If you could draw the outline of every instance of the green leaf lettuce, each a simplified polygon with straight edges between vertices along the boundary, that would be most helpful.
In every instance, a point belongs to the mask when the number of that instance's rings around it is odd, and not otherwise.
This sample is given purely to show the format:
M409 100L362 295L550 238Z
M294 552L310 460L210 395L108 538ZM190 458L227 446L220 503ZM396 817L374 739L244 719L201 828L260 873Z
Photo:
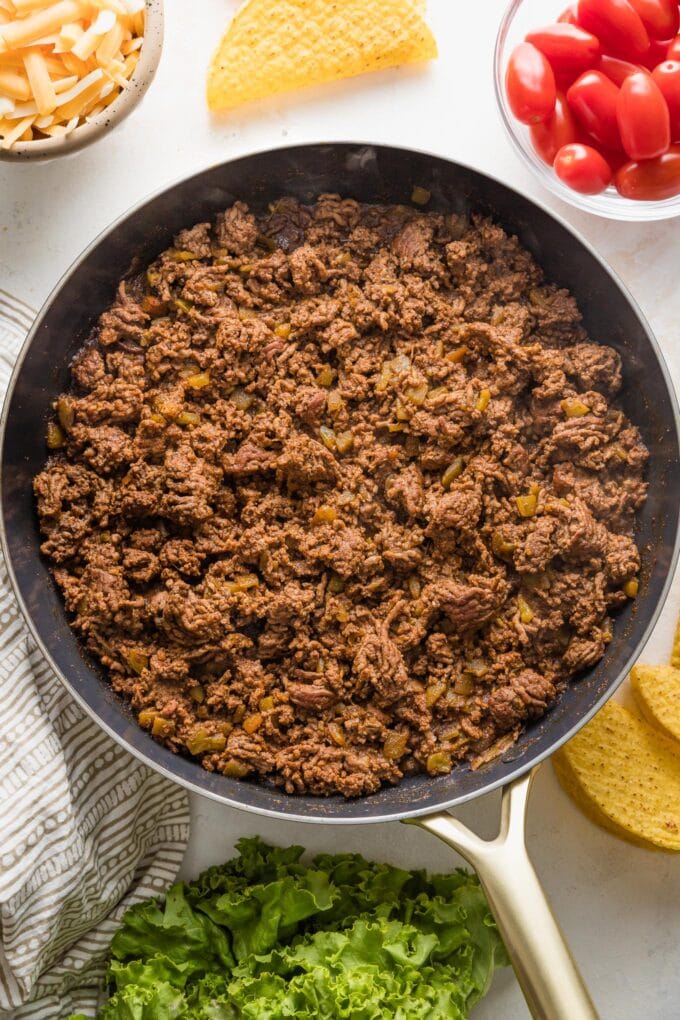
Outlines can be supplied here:
M108 976L111 995L98 1014L100 1020L330 1020L463 1020L488 988L495 968L509 962L476 877L460 869L448 876L431 876L365 860L359 854L319 855L308 865L301 863L302 847L272 848L257 839L243 839L238 844L239 855L222 866L210 868L191 884L175 883L162 902L147 901L128 910L112 943Z

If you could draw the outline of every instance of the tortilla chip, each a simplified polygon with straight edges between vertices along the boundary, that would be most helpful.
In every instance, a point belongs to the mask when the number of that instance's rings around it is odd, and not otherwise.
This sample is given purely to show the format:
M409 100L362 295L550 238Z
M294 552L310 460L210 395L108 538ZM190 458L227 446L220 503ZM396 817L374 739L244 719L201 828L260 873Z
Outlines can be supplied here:
M229 27L214 56L208 73L207 98L211 111L224 111L245 102L304 87L350 77L403 64L430 60L437 55L436 41L421 16L424 0L344 0L340 3L327 0L247 0Z
M660 848L634 835L618 825L608 817L586 796L570 768L561 760L553 762L556 775L560 784L586 817L595 824L618 837L645 849L660 850Z
M632 668L630 677L632 689L636 703L642 715L649 724L658 728L674 739L680 741L680 670L669 666L649 666L638 664Z
M680 669L680 618L676 626L670 662L672 667Z
M649 845L675 852L680 852L680 745L616 703L610 701L578 734L556 753L553 759L557 776L567 793L571 794L592 820L620 836L639 845Z

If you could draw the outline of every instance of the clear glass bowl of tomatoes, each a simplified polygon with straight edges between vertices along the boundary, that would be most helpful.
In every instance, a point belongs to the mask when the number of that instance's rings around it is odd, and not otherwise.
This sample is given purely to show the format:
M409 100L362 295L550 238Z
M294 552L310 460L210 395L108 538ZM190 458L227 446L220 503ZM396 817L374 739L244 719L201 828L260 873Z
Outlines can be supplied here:
M495 48L495 91L502 120L516 151L548 190L577 208L612 219L639 221L660 220L680 215L680 10L677 0L575 0L565 8L565 0L511 0L500 26Z

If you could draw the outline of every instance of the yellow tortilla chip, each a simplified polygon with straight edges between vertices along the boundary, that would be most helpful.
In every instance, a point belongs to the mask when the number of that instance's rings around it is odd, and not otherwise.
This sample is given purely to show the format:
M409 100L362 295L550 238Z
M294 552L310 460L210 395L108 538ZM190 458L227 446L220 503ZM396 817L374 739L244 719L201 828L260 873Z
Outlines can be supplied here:
M671 656L671 666L680 670L680 618L676 627Z
M645 849L656 850L661 849L642 839L635 836L617 824L603 813L584 793L570 768L561 759L553 762L556 775L562 787L589 820L595 824L617 836Z
M680 741L680 670L671 666L649 666L638 664L632 668L630 677L632 689L636 703L642 715L649 724L658 728L674 739Z
M587 726L553 756L555 771L560 782L593 821L638 845L649 845L676 852L680 851L680 745L616 703L610 701Z
M207 98L211 111L224 111L245 102L304 87L350 77L403 64L429 60L437 56L436 41L421 15L423 0L269 0L247 0L229 27L214 56L208 73Z

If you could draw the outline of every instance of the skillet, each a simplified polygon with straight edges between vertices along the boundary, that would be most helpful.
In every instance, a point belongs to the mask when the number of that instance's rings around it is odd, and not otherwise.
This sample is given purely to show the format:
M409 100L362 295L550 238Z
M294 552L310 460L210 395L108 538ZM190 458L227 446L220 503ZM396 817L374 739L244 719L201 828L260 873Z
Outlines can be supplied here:
M363 143L331 143L297 146L258 153L215 166L162 190L125 214L98 237L68 271L47 300L27 338L10 382L0 425L1 537L10 575L19 602L35 640L68 690L108 734L154 769L195 792L240 809L271 816L323 824L411 821L443 838L477 868L533 1016L553 1020L591 1020L598 1017L545 898L524 846L524 813L533 769L590 719L622 681L653 628L667 594L678 553L680 494L678 405L669 375L656 341L631 296L593 249L556 215L494 179L465 166L422 152ZM545 717L529 726L509 752L475 772L462 765L446 777L408 777L400 785L357 800L288 795L268 785L246 783L204 771L197 762L173 754L138 727L127 705L111 690L70 629L63 603L39 551L39 532L30 483L45 461L44 432L54 399L68 384L70 362L105 308L112 302L118 281L128 270L145 265L167 247L178 230L209 219L239 198L258 210L285 194L309 203L322 192L336 192L368 202L408 203L415 184L432 192L428 210L486 213L519 238L552 280L575 294L591 337L618 349L624 365L623 409L640 428L649 450L649 497L639 516L638 541L642 552L641 595L617 615L614 638L602 660L573 684ZM503 786L500 833L493 842L483 842L449 814L447 809Z

